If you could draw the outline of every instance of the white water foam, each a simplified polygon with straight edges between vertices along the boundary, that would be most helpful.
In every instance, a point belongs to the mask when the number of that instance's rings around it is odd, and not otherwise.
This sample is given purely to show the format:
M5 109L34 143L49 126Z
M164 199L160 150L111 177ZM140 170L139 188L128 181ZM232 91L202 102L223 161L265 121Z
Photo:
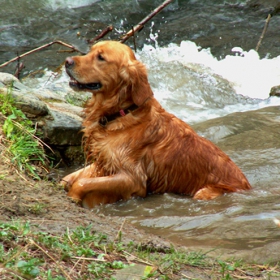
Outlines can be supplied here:
M273 58L266 58L260 59L258 53L253 50L245 52L240 48L233 48L233 54L227 56L221 60L216 59L211 53L209 49L202 49L194 43L190 41L182 41L180 45L170 44L165 47L154 47L150 45L145 45L142 51L137 52L138 59L146 64L148 70L156 69L156 71L151 71L156 77L151 84L154 90L155 96L166 109L186 121L192 124L209 119L223 116L235 112L241 112L259 109L264 107L280 105L280 98L274 97L269 97L270 88L280 84L280 56ZM68 85L68 77L63 70L62 75L52 81L56 84ZM51 74L47 71L46 75L37 82L44 88ZM216 76L223 77L222 83ZM174 70L182 73L173 74ZM151 72L148 77L151 78ZM172 68L175 64L176 68Z
M45 7L51 9L51 10L55 10L69 8L76 8L86 6L88 6L96 2L101 1L99 0L81 0L77 1L69 0L49 0L44 3Z
M210 49L202 49L193 42L189 41L182 41L180 45L170 44L165 47L157 47L155 48L150 45L145 45L141 52L137 53L138 59L144 61L148 69L158 65L162 62L166 63L177 62L195 71L205 71L209 84L212 82L214 75L218 75L225 79L233 88L237 95L243 96L243 102L237 102L234 104L227 104L226 101L224 106L215 108L208 108L203 101L197 102L190 100L186 101L183 108L179 111L173 113L189 122L195 123L204 120L226 115L233 112L237 112L254 110L269 106L275 106L280 105L280 98L274 97L269 97L270 89L274 86L280 85L280 56L273 58L265 58L261 59L255 50L251 50L247 52L238 47L232 49L233 54L227 56L223 59L219 60L212 55ZM158 100L162 102L166 100L174 98L174 92L168 89L167 81L162 80L162 83L158 84L154 89L155 95ZM189 85L186 82L186 89ZM187 91L186 96L190 95ZM192 111L195 110L195 115Z
M259 55L255 50L243 51L239 46L232 49L233 55L227 55L224 59L218 60L211 54L210 49L202 49L193 42L189 41L182 41L180 45L170 44L166 47L154 49L152 46L145 45L143 49L144 52L151 51L156 52L159 60L170 61L178 61L187 66L195 64L199 64L212 69L215 73L220 75L224 78L233 83L237 94L240 94L251 98L266 99L268 98L271 87L278 85L280 85L280 56L271 59L267 58L260 59Z

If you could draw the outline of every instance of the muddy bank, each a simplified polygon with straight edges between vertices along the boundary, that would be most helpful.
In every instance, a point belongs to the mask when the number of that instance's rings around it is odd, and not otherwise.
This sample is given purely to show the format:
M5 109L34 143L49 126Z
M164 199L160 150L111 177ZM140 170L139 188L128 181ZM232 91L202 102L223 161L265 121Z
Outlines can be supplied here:
M95 231L104 233L112 240L116 239L121 228L124 242L133 241L145 244L151 242L158 246L169 246L169 242L158 237L144 232L135 228L127 221L122 218L106 216L99 213L98 208L91 211L81 208L71 201L66 195L65 191L56 185L58 184L47 181L35 181L19 173L4 154L4 148L1 143L0 148L1 157L0 158L0 222L23 221L30 221L31 225L35 225L35 231L43 231L60 235L64 234L67 229L72 230L79 226L83 226L92 225ZM3 136L0 130L0 139Z

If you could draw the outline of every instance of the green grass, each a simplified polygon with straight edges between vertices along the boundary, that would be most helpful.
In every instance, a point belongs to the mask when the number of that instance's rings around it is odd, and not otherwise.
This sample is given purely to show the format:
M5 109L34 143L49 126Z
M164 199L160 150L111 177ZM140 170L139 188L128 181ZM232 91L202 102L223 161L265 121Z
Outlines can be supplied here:
M127 271L137 263L145 264L148 268L141 279L156 279L160 280L175 279L201 279L201 274L213 279L225 280L236 279L279 279L280 273L278 266L268 266L246 265L241 261L234 261L228 262L211 259L202 253L188 252L171 247L165 248L137 245L132 242L125 244L120 240L111 242L106 235L94 231L92 226L84 227L79 227L73 230L66 229L64 233L59 235L38 231L36 233L36 225L32 225L28 222L0 223L0 279L35 279L58 280L115 279L116 272L123 269ZM192 270L196 269L192 276L187 276Z
M12 92L13 86L10 84L7 94L0 94L0 110L1 118L5 120L2 129L6 138L6 151L9 155L9 157L14 165L21 171L25 171L26 173L30 175L34 178L39 179L39 177L37 173L36 166L46 166L47 158L44 149L44 144L36 135L36 129L32 121L28 119L22 111L16 108L15 103L12 97Z
M123 257L116 257L114 251L107 251L108 241L106 236L102 234L96 233L89 227L85 228L79 227L70 233L69 231L65 232L62 236L57 236L41 232L32 233L31 228L29 223L23 223L16 222L12 223L0 223L0 261L3 265L2 270L0 268L0 279L35 279L37 276L40 279L114 279L110 277L114 271L130 266L130 265L123 261ZM3 277L1 278L1 272Z

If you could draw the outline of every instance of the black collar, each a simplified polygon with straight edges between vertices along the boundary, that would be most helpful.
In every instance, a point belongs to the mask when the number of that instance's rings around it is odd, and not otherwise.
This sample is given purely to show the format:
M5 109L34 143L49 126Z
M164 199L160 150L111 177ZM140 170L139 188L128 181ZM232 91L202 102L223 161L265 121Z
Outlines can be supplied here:
M121 110L111 115L106 115L100 118L99 123L102 127L106 127L107 124L112 121L118 118L126 115L139 108L136 104L132 104L131 106L125 109L121 109Z

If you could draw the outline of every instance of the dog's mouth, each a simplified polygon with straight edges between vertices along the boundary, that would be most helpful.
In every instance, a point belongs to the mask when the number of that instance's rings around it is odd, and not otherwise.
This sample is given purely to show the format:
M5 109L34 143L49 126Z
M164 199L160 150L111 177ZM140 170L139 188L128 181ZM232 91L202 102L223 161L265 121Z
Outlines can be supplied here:
M74 78L71 72L66 67L66 71L68 75L70 78L69 84L73 89L86 90L97 90L101 88L102 86L102 84L97 82L95 83L81 83Z
M69 82L69 85L74 88L77 88L81 90L85 89L86 90L97 90L101 88L102 86L102 84L100 83L85 83L87 84L81 83L79 82L72 77L69 78L71 78Z

